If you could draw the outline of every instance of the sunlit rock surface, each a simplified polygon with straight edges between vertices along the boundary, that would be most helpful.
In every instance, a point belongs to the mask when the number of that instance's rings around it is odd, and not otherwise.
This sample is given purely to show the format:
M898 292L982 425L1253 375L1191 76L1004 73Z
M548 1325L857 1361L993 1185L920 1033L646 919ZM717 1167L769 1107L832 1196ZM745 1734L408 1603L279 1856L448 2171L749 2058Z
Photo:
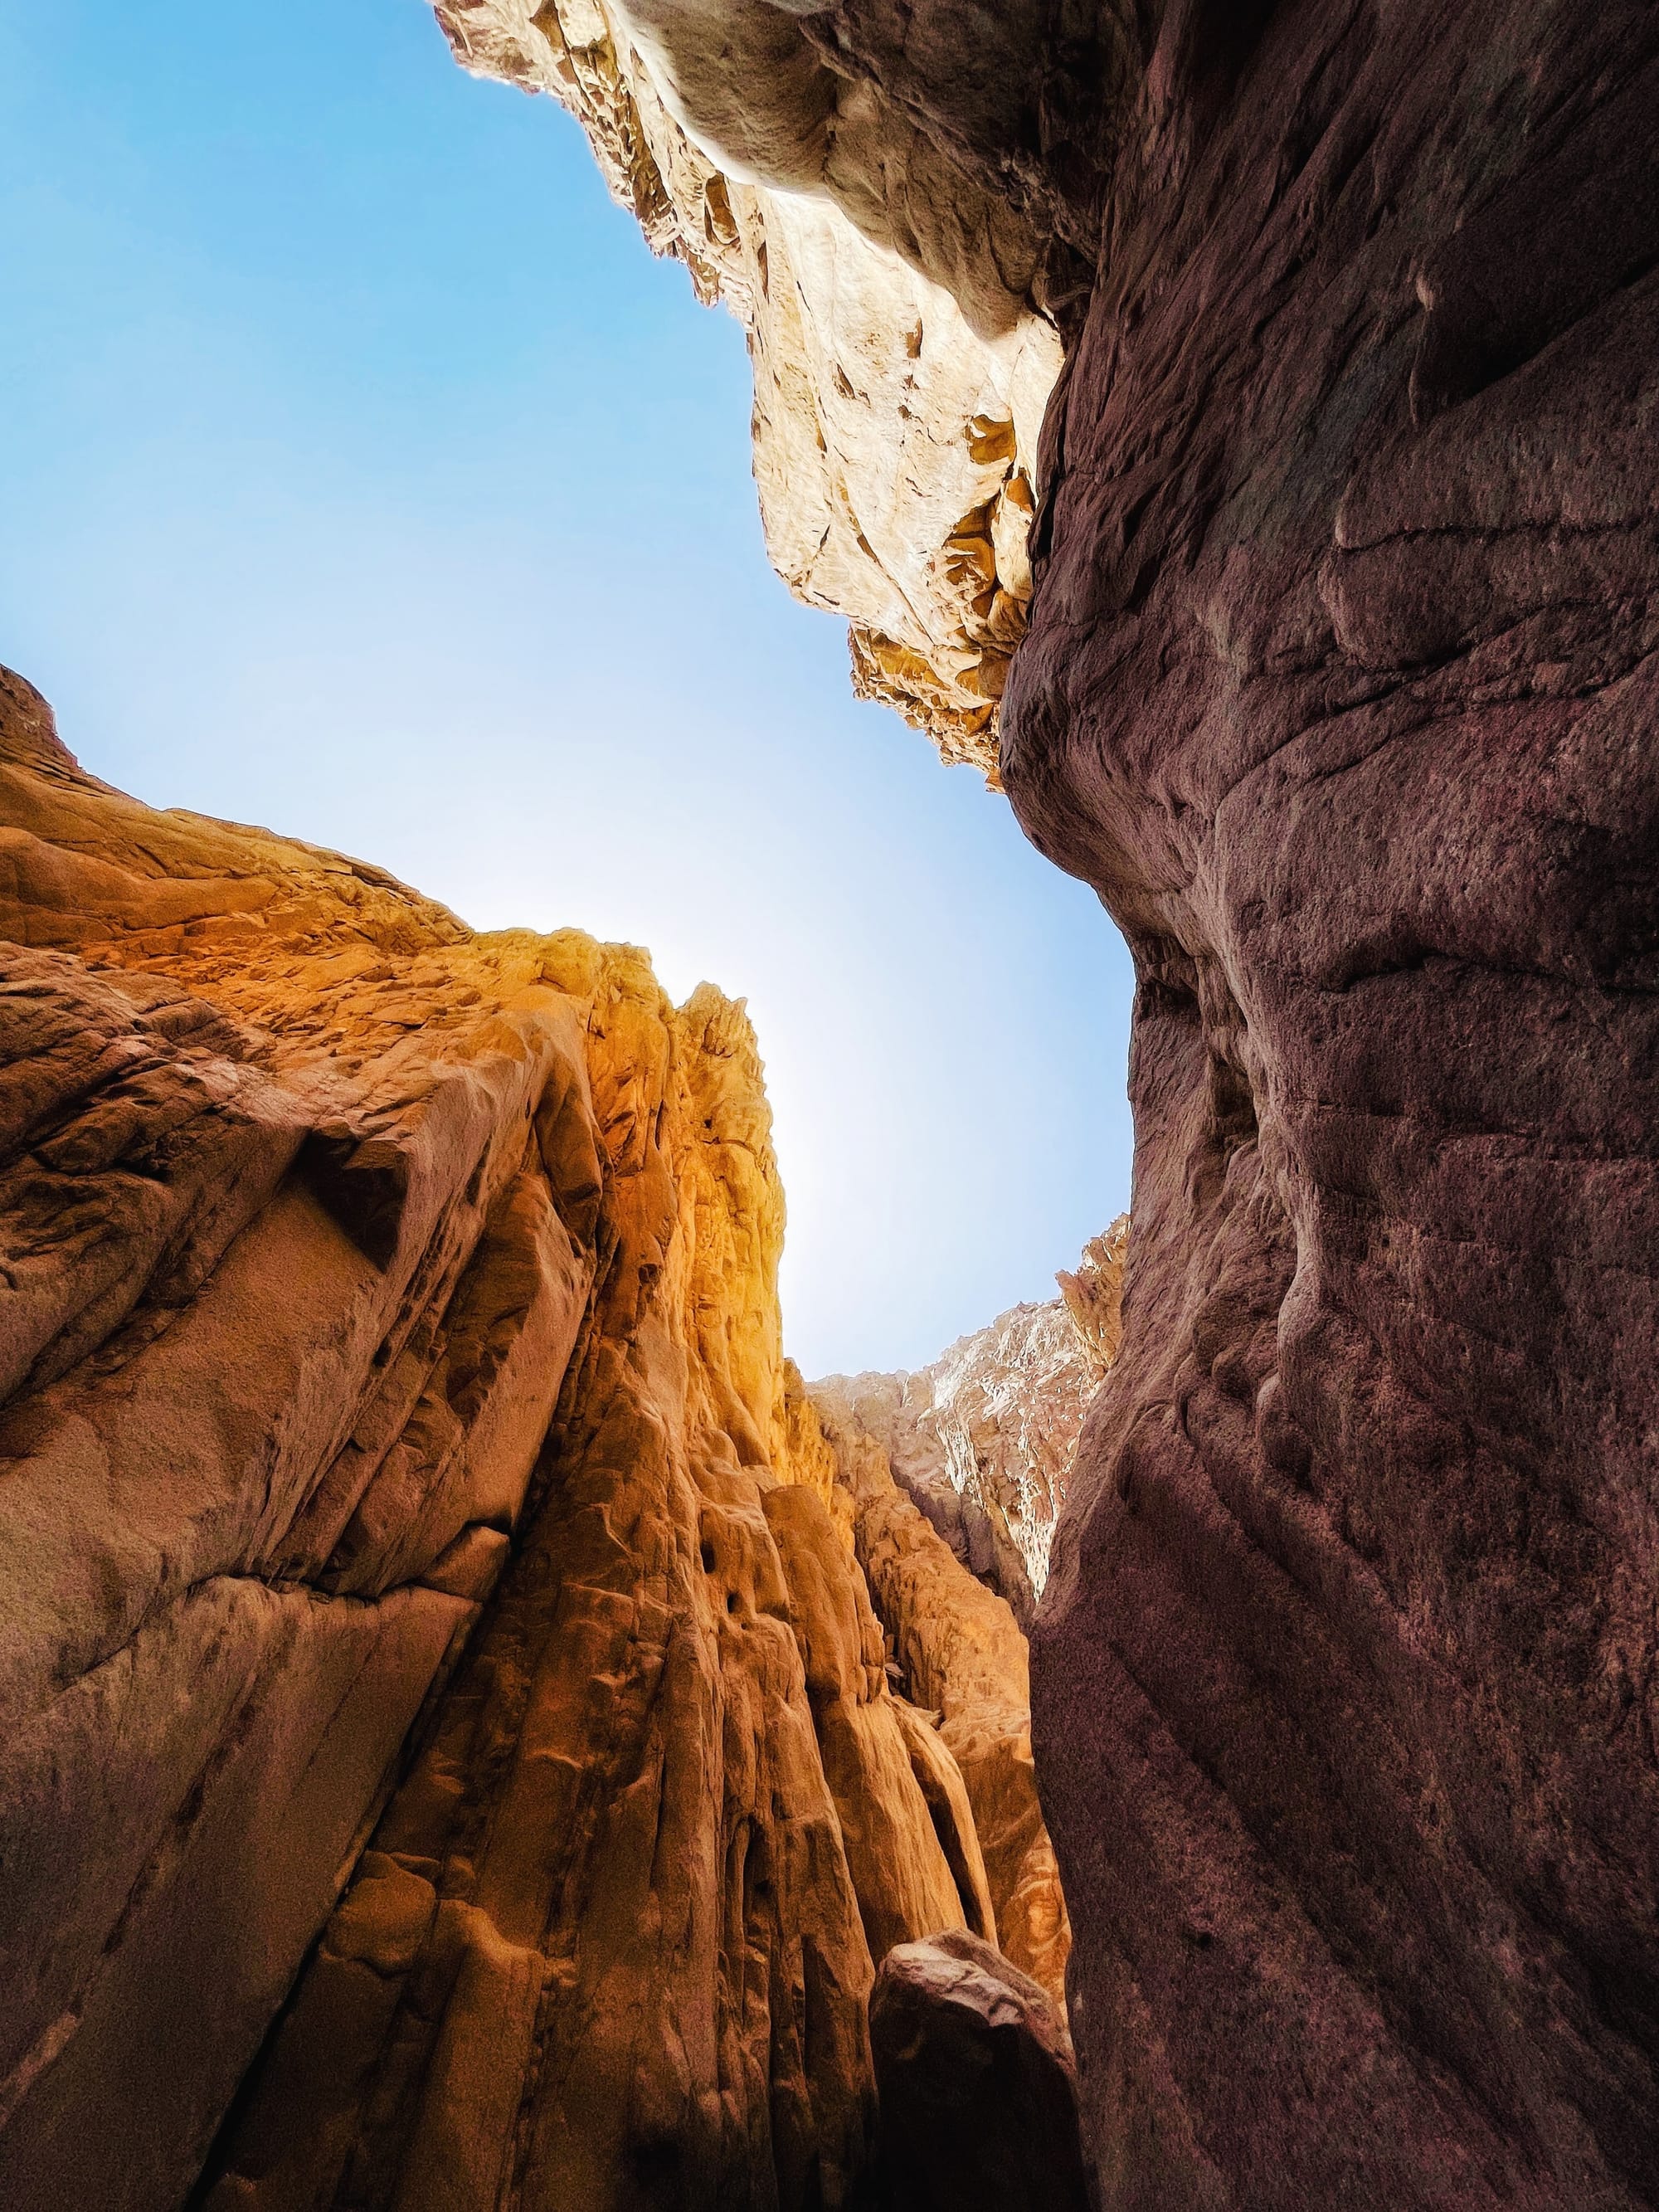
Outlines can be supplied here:
M676 1010L639 952L568 933L478 935L378 871L265 833L143 807L79 772L28 686L0 675L0 1192L7 1271L0 1290L0 2201L19 2211L172 2212L198 2183L212 2207L827 2207L850 2202L869 2177L876 2120L866 2008L875 1965L890 1947L956 1927L994 1939L1007 1845L997 1804L983 1850L950 1729L897 1696L852 1533L859 1506L780 1346L775 1279L784 1220L756 1044L742 1009L706 985ZM949 1557L939 1602L986 1595Z
M928 729L945 755L995 775L994 714L1030 592L1026 549L1042 413L1060 363L1060 339L1036 302L1054 283L1032 228L913 125L903 125L816 56L799 19L765 3L711 12L609 0L441 0L436 14L464 65L558 97L586 129L607 181L657 250L684 260L701 298L724 301L745 325L755 374L754 465L769 552L797 596L848 618L854 687Z
M653 85L709 158L768 193L799 192L925 272L981 331L1004 279L1056 315L1070 347L1041 444L1027 630L1003 688L999 760L1017 815L1040 849L1097 888L1128 938L1139 981L1131 1076L1138 1146L1121 1358L1091 1407L1035 1638L1036 1739L1078 1934L1071 1972L1085 2112L1111 2208L1625 2212L1659 2203L1659 1633L1655 1617L1659 736L1656 699L1659 14L1644 0L1503 0L978 7L962 0L835 0L823 9L630 0L618 73ZM906 418L863 429L890 464Z
M1054 1527L1066 1497L1084 1416L1121 1340L1120 1304L1127 1217L1086 1246L1076 1272L1060 1273L1061 1299L1017 1306L957 1342L931 1366L912 1372L835 1377L814 1389L832 1392L880 1443L896 1479L964 1565L1008 1602L1023 1628L1029 1629L1047 1577Z

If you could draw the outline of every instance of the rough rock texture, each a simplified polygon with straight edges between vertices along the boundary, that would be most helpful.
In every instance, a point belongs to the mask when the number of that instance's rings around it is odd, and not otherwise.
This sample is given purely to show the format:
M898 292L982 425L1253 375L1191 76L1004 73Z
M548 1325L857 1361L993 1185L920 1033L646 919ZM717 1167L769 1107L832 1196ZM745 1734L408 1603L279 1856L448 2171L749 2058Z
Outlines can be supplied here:
M1076 1273L1060 1270L1056 1278L1064 1302L1095 1365L1103 1374L1117 1358L1122 1338L1121 1306L1123 1276L1128 1243L1129 1219L1126 1213L1085 1246Z
M838 1480L854 1500L854 1537L873 1606L887 1632L905 1699L938 1719L938 1737L965 1784L994 1911L996 1939L1009 1959L1063 2002L1070 1931L1054 1856L1038 1801L1030 1743L1027 1644L1007 1604L972 1576L894 1479L883 1441L863 1425L856 1407L830 1382L814 1385L811 1401L836 1458Z
M960 1560L1008 1603L1023 1629L1029 1630L1047 1577L1054 1525L1066 1498L1084 1414L1121 1340L1119 1306L1127 1217L1086 1246L1076 1272L1059 1275L1064 1297L1042 1304L1023 1304L957 1342L933 1364L915 1372L833 1378L814 1388L833 1395L882 1445L894 1476Z
M993 1947L959 1932L894 1948L882 1963L871 2006L871 2034L882 2116L881 2179L893 2212L1090 2212L1091 2200L1080 2143L1074 2060L1064 2023L1042 1989L1010 1966Z
M288 2008L216 2147L207 2185L214 2205L828 2207L849 2200L867 2169L874 2108L866 2009L875 1954L945 1927L996 1925L966 1785L933 1725L892 1695L831 1452L781 1357L775 1279L783 1221L757 1056L744 1012L706 985L676 1011L632 949L514 932L481 937L373 869L262 833L143 807L78 772L36 694L0 676L0 2199L17 2211L165 2212L181 2202L277 2007Z
M1518 4L1272 9L1236 63L1217 41L1146 78L1101 281L1058 413L1036 611L1004 723L1005 775L1038 844L1100 887L1131 939L1140 977L1131 1075L1139 1132L1122 1359L1093 1409L1033 1655L1039 1758L1078 1931L1074 2021L1109 2203L1154 2208L1340 2203L1610 2212L1659 2203L1659 1630L1655 1618L1659 1099L1659 210L1652 162L1659 15L1616 3L1589 10Z
M995 240L963 276L931 240L940 153L1042 242L1078 249L1096 276L1045 426L1030 629L1005 692L1000 766L1018 815L1041 848L1097 888L1128 935L1140 976L1132 1073L1139 1138L1122 1360L1093 1407L1036 1641L1038 1745L1078 1923L1073 2012L1107 2202L1120 2208L1482 2207L1611 2212L1659 2203L1659 1635L1654 1612L1659 744L1656 744L1659 15L1645 0L1129 0L1090 7L835 0L820 10L638 0L655 82L753 177L884 210L918 208L914 258L979 313ZM825 141L855 112L848 177Z
M802 599L848 617L854 686L929 730L948 758L971 760L995 778L995 714L1012 650L1023 633L1030 582L1026 546L1042 412L1060 365L1060 339L1033 300L1054 295L1055 253L1040 246L1032 226L961 164L817 58L799 19L768 4L688 9L644 0L439 0L437 17L465 67L556 95L583 124L612 192L635 212L653 247L684 259L703 300L723 299L746 326L753 365L755 471L769 550L778 572Z

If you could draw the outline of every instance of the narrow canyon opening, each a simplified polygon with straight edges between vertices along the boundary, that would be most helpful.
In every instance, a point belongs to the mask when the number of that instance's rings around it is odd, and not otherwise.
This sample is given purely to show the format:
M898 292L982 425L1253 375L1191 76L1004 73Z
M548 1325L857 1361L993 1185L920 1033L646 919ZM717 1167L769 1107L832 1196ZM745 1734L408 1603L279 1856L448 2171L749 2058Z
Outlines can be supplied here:
M1659 1650L1655 1254L1659 1249L1659 13L1640 1L1213 4L438 0L456 61L571 111L614 198L745 333L765 550L796 596L847 621L852 684L1002 790L1036 850L1100 896L1133 956L1134 1200L1039 1304L1015 1304L925 1366L805 1380L787 1356L777 1289L785 1212L757 1037L741 1003L705 983L677 1005L640 951L568 928L477 930L372 861L128 796L82 769L27 677L0 671L0 2196L23 2212L1652 2212L1659 2204Z

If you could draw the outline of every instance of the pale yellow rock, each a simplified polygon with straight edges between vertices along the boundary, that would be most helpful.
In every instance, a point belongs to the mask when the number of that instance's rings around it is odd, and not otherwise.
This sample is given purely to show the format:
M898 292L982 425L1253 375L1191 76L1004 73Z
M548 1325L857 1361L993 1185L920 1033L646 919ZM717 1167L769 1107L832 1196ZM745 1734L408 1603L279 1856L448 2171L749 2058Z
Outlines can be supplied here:
M885 1449L833 1382L813 1386L812 1402L854 1504L856 1546L875 1611L887 1632L907 1697L938 1717L939 1740L958 1768L969 1800L1001 1948L1062 2006L1070 1929L1055 1858L1038 1802L1030 1744L1027 1642L1008 1604L970 1574L895 1480Z
M703 300L723 300L746 326L755 379L754 462L769 555L793 592L848 619L854 686L928 731L947 759L969 760L994 779L996 706L1030 592L1026 549L1042 412L1061 365L1060 338L1033 299L1042 290L1039 248L1022 219L969 179L923 131L822 63L788 10L760 0L716 7L646 0L438 0L437 17L465 67L556 96L584 125L612 192L635 213L653 249L684 259Z

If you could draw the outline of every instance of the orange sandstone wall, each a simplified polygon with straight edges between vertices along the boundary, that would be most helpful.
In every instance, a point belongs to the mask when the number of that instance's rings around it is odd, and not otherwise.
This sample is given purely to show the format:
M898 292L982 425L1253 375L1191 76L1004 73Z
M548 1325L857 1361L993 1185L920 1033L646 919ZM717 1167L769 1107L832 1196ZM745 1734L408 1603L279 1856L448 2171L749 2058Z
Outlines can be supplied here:
M203 2185L213 2207L575 2205L836 2206L860 2187L875 2119L866 2011L875 1963L890 1946L952 1925L993 1936L1005 1892L944 1731L896 1696L852 1533L859 1508L781 1348L775 1285L784 1221L757 1053L743 1010L706 985L676 1010L636 950L518 931L481 936L375 869L259 831L145 808L81 773L28 685L0 676L0 2197L17 2211L164 2212Z

